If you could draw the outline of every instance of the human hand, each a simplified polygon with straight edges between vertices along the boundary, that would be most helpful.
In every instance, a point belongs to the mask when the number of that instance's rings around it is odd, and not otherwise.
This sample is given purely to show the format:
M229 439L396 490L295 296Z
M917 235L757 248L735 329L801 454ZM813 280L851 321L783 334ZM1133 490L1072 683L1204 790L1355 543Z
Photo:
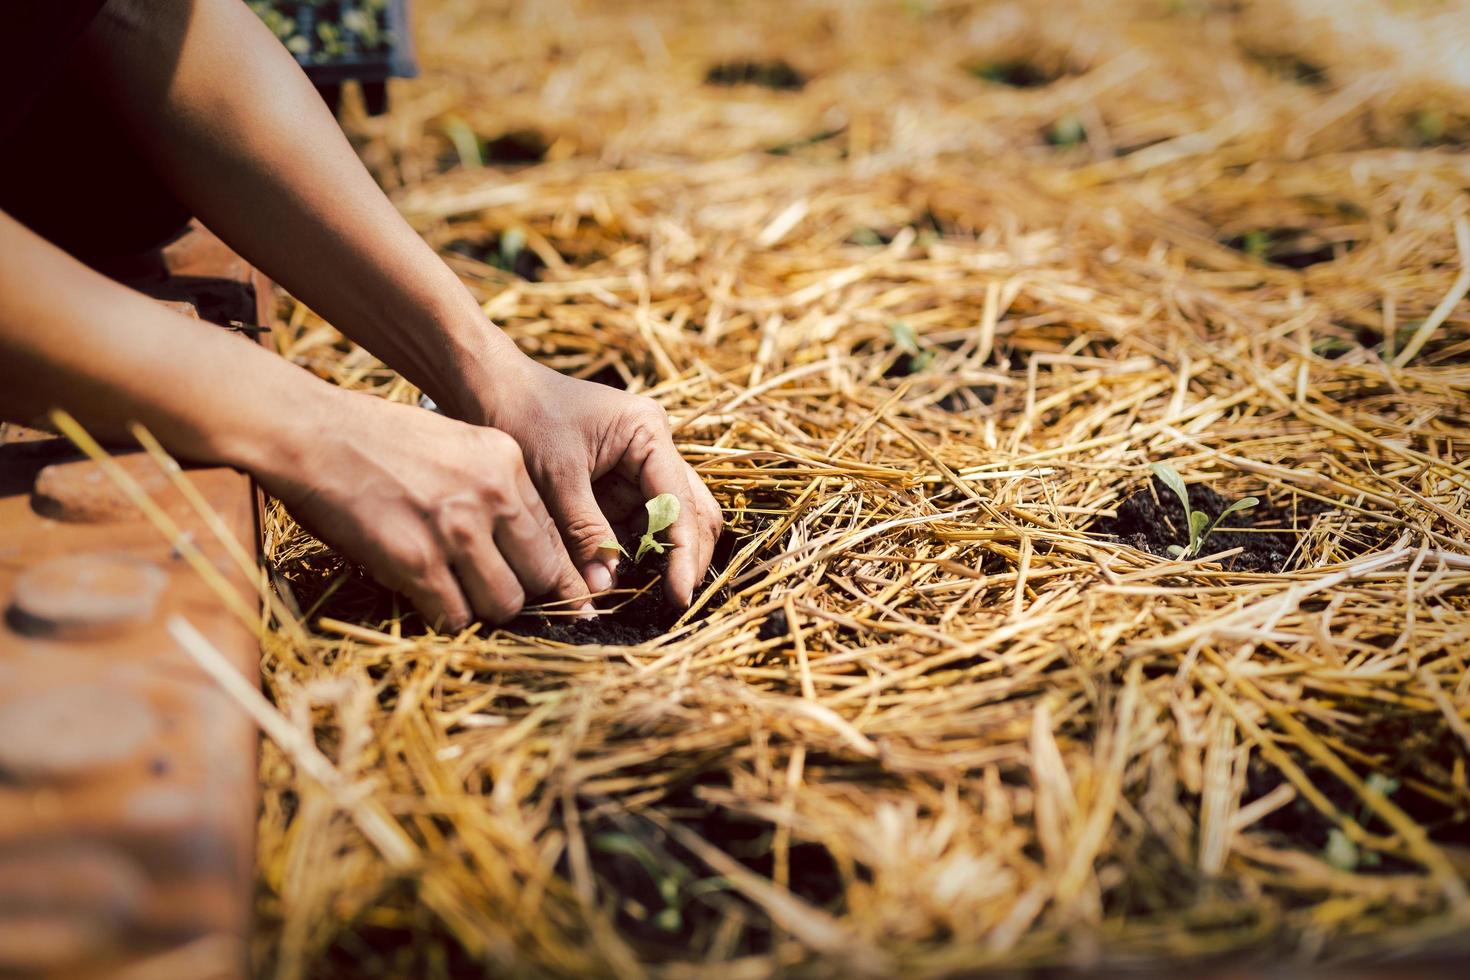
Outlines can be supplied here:
M281 500L296 519L320 538L363 564L379 583L405 594L433 627L457 631L476 619L501 624L516 616L528 598L547 596L581 607L589 593L528 473L520 447L505 432L452 420L412 407L335 389L318 424L303 426L304 437L288 438L273 462L253 467L266 490Z
M680 517L668 531L672 548L664 587L669 601L686 607L706 571L723 524L721 510L701 478L676 450L665 411L652 400L600 384L569 378L528 358L520 357L505 366L492 389L449 409L466 420L491 425L511 435L521 447L529 472L589 588L598 593L615 583L618 556L598 545L615 536L611 525L631 514L641 514L644 501L664 492L680 500Z

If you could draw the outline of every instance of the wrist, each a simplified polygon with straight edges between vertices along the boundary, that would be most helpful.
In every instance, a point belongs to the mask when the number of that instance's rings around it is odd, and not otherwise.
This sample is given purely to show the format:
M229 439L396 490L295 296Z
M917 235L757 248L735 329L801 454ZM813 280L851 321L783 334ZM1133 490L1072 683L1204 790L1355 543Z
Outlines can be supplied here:
M223 440L219 452L222 460L253 475L270 493L281 497L286 486L300 482L301 476L316 465L324 450L323 442L342 434L364 407L359 402L372 396L351 392L318 379L303 370L282 364L291 373L250 411L239 413L240 425L218 435Z
M471 312L455 312L440 320L430 329L445 340L431 375L419 383L423 391L449 416L475 424L490 424L497 413L497 405L525 388L533 361L474 305Z

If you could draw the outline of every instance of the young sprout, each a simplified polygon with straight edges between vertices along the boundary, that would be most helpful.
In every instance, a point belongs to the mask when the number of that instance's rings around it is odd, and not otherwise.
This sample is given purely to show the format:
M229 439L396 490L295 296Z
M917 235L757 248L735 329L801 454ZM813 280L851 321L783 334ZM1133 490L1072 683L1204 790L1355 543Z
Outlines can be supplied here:
M1087 140L1087 135L1085 127L1081 120L1075 115L1065 115L1054 121L1046 130L1045 137L1051 145L1059 147L1074 147Z
M934 351L925 348L916 331L904 321L893 321L888 326L896 345L909 355L909 372L923 371L934 360Z
M1188 534L1188 546L1172 545L1167 548L1169 555L1176 558L1190 558L1199 554L1207 538L1229 514L1256 506L1260 501L1255 497L1246 497L1231 504L1212 520L1207 513L1193 509L1190 503L1187 488L1180 474L1168 463L1153 463L1150 468L1154 475L1177 495L1182 503L1185 511Z
M462 167L468 169L483 169L484 161L479 138L475 132L463 118L452 115L445 118L442 126L445 136L452 142Z
M1340 828L1333 827L1329 832L1323 856L1327 863L1340 870L1353 871L1361 866L1372 867L1380 865L1381 857L1375 852L1362 852ZM1385 797L1392 796L1400 786L1399 781L1374 771L1368 775L1365 781L1367 788ZM1362 805L1359 809L1356 819L1359 824L1364 824L1368 817L1367 807Z
M680 502L673 494L663 493L647 501L644 506L648 514L648 528L645 534L641 537L637 551L632 557L635 562L640 561L650 549L662 555L668 545L657 540L655 535L671 526L678 520L680 513ZM614 550L626 555L627 551L614 539L608 538L598 544L599 549Z

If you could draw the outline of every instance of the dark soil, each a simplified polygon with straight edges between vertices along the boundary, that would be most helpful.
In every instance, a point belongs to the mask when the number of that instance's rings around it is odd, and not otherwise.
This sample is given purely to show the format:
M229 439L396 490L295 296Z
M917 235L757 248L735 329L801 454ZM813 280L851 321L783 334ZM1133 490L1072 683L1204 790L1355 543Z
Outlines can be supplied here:
M762 640L771 640L786 636L790 633L790 627L786 613L781 609L776 609L763 620L758 630L758 638Z
M1300 269L1335 260L1350 251L1356 242L1328 242L1308 230L1297 228L1276 228L1250 232L1224 239L1221 244L1276 266Z
M971 64L966 69L970 75L991 83L1025 89L1045 87L1058 79L1067 72L1045 68L1031 61L1020 59Z
M1275 78L1310 87L1325 87L1331 82L1326 68L1290 52L1252 49L1245 52L1245 56Z
M803 89L807 81L806 76L783 59L772 59L763 61L748 60L724 62L711 67L707 72L704 80L706 84L724 86L754 85L776 91L797 91Z
M604 608L619 607L616 612L605 613L594 619L581 619L565 615L549 616L541 614L522 615L504 628L517 634L577 645L634 645L646 642L666 632L683 612L667 603L662 579L667 566L668 556L649 553L637 564L627 557L620 560L618 592L599 603ZM713 581L728 564L735 551L736 537L727 533L717 542L712 560L701 587ZM636 552L637 536L631 535L621 543L631 553ZM640 589L644 590L630 601L629 596ZM719 604L719 596L705 609Z
M1124 543L1159 556L1168 557L1168 546L1187 543L1188 535L1184 506L1171 490L1155 478L1150 488L1135 494L1118 506L1116 518L1104 518L1093 523L1089 531L1115 537ZM1204 554L1211 554L1239 547L1243 551L1222 561L1224 567L1234 571L1277 572L1285 570L1297 536L1288 532L1216 530L1204 544ZM1253 508L1236 512L1225 519L1224 525L1236 527L1264 526L1292 527L1291 515L1262 502ZM1189 486L1191 506L1215 517L1232 502L1206 487Z
M996 385L975 385L956 389L943 397L935 404L941 409L948 412L961 414L977 410L994 404L997 392Z
M482 159L489 165L524 165L538 163L543 160L550 145L545 135L534 129L515 129L484 140L481 144Z
M514 274L527 281L539 281L541 271L546 267L544 261L530 248L520 248L511 260L507 260L502 250L499 236L493 236L487 240L456 239L444 247L447 251L468 257Z
M655 824L636 815L621 815L589 828L589 854L595 874L621 899L616 918L620 933L654 957L669 950L705 949L727 914L745 912L748 923L740 942L741 952L756 953L767 950L773 937L744 899L693 854ZM775 870L771 842L775 827L764 821L701 801L692 786L682 786L659 803L659 809L763 878L770 878ZM795 840L788 853L791 891L820 909L839 909L844 888L841 872L829 852L821 845ZM700 779L701 783L728 785L728 777Z

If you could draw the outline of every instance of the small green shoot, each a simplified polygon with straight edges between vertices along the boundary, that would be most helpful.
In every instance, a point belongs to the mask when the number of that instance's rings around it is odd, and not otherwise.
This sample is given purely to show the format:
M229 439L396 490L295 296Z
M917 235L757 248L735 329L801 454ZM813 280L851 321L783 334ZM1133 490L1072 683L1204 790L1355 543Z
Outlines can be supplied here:
M462 167L469 169L481 169L484 165L479 138L466 121L457 116L447 116L443 123L443 132L453 145Z
M1448 127L1448 121L1446 115L1442 109L1436 107L1419 110L1412 117L1412 125L1421 145L1436 145L1444 140Z
M1323 852L1324 861L1341 871L1354 871L1361 867L1375 867L1381 864L1380 854L1372 851L1362 852L1340 828L1332 828L1329 832L1327 842ZM1400 781L1376 772L1369 774L1365 780L1367 788L1385 797L1392 796L1400 787ZM1356 819L1359 824L1364 824L1368 817L1367 806L1359 807Z
M1340 870L1349 871L1356 869L1360 859L1358 848L1341 829L1333 827L1329 832L1327 843L1324 849L1324 858L1329 865Z
M1048 143L1054 146L1063 148L1076 146L1086 141L1087 137L1085 126L1076 115L1066 115L1053 122L1046 130L1045 137Z
M909 367L910 373L921 371L928 367L934 359L934 351L926 348L914 329L904 321L892 321L889 325L890 332L896 345L909 355Z
M671 526L678 520L680 513L680 502L673 494L663 493L646 502L645 507L648 514L648 530L641 538L634 560L639 561L647 551L652 550L661 555L665 550L665 545L655 539L655 535Z
M1167 463L1155 463L1150 466L1152 473L1179 498L1185 510L1189 538L1187 546L1171 545L1167 550L1171 557L1187 559L1199 554L1207 538L1229 514L1254 507L1259 504L1259 499L1253 496L1243 498L1231 504L1212 520L1207 513L1192 509L1186 485L1177 470Z
M602 833L592 839L592 848L599 853L629 857L638 863L653 882L664 908L654 915L653 924L663 932L676 932L683 926L681 892L688 873L683 867L675 865L668 872L647 845L628 834L620 833Z
M1258 260L1264 261L1272 244L1270 232L1259 230L1250 230L1242 238L1241 249L1248 255Z
M527 238L525 231L519 228L512 227L500 235L499 246L500 257L505 270L514 270L517 257L526 248Z
M680 504L678 498L668 493L663 493L647 501L644 505L648 515L648 527L646 533L641 537L637 551L632 557L635 562L641 561L644 555L651 550L662 555L668 545L657 540L656 535L670 527L678 520L680 513ZM627 550L612 537L598 543L598 549L616 551L627 556Z

